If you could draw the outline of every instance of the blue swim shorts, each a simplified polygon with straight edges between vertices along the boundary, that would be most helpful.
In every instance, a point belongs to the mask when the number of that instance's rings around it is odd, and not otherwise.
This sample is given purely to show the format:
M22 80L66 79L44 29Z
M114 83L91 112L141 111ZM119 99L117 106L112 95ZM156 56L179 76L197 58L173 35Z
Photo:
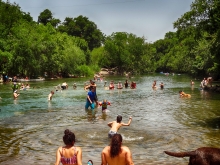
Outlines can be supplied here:
M92 110L95 109L95 105L94 102L90 103L91 102L87 101L85 107L85 109L88 109L90 106Z

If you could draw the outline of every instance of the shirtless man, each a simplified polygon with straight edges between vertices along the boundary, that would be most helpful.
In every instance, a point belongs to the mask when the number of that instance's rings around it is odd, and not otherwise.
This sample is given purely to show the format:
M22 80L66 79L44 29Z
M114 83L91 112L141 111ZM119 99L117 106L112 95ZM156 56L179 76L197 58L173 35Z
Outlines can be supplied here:
M103 150L101 154L101 161L102 159L101 165L134 165L132 158L132 156L131 152L129 148L125 146L122 146L122 136L120 134L116 134L112 137L110 146L106 146Z
M156 80L155 80L152 85L152 88L154 89L158 88L156 86Z
M110 138L115 134L117 134L117 132L120 128L122 126L129 126L132 120L132 117L130 117L128 123L127 124L123 123L121 123L122 119L122 116L118 115L116 120L118 121L113 121L108 123L108 126L111 128L108 134L109 139Z
M54 92L52 90L48 96L48 101L52 100L52 98L54 94Z

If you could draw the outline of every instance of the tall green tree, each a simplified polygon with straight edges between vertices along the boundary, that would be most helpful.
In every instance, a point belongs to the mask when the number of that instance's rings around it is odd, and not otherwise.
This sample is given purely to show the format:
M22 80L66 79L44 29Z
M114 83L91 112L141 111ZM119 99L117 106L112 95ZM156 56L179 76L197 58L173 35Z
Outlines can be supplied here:
M65 32L70 35L79 37L87 41L88 45L90 50L100 47L104 39L103 33L99 30L96 24L88 19L88 18L81 15L75 18L66 17L63 23L58 28L59 31L61 32Z
M198 46L195 47L195 49L194 53L199 52L198 49L202 50L209 49L208 52L211 52L212 56L208 55L206 56L210 59L204 59L204 63L200 63L200 67L198 68L205 68L204 73L209 74L211 70L213 74L220 75L220 59L219 55L220 51L220 46L219 42L220 36L220 10L219 12L220 5L220 1L218 0L196 0L192 3L191 7L191 11L187 12L180 18L175 22L174 23L174 27L179 31L187 31L190 29L195 29L195 34L196 34L194 39L198 42ZM197 60L198 60L200 55L198 54L194 54ZM209 47L205 46L204 42L208 42Z
M48 23L52 23L50 24L54 27L57 27L58 25L61 21L58 19L54 18L52 13L49 9L45 9L43 12L42 11L38 17L38 23L41 23L45 25Z

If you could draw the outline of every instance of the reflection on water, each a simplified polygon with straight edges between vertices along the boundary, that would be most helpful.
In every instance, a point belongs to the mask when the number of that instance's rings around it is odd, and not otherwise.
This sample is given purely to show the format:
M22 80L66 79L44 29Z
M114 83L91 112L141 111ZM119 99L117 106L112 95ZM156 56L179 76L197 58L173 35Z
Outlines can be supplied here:
M103 148L109 144L108 133L109 129L107 123L116 119L117 114L123 115L122 121L126 123L129 117L133 117L130 127L124 127L119 130L123 138L123 144L127 146L131 149L135 164L140 165L156 165L160 164L173 165L173 164L184 165L188 163L188 158L176 158L165 155L163 151L167 150L176 151L180 151L193 150L199 147L205 146L220 147L219 143L220 139L220 118L219 103L220 95L215 93L210 93L199 89L199 82L195 82L193 88L190 84L190 78L183 75L168 76L160 75L147 75L149 76L137 77L131 79L137 83L137 89L121 89L109 90L104 86L104 82L97 82L97 92L99 101L106 99L112 103L103 114L100 106L94 110L85 110L85 104L87 92L83 90L84 85L89 79L84 78L76 79L67 79L30 83L31 89L24 91L20 91L20 95L17 100L13 100L10 85L0 85L0 104L1 108L0 117L0 143L1 147L0 154L0 164L14 164L32 165L53 164L55 161L55 153L58 147L63 144L62 139L64 130L68 128L74 132L77 138L76 145L82 147L83 153L83 164L86 164L87 160L92 159L95 164L100 164L101 161L100 154ZM76 82L77 89L70 88L62 91L53 88L64 81L71 85ZM157 88L156 90L152 90L152 84L154 80L164 83L164 89ZM178 94L179 89L191 94L192 98L180 98ZM109 82L113 80L116 82L121 81L125 81L125 77L107 77L105 81ZM47 96L52 89L55 93L51 102L47 100Z

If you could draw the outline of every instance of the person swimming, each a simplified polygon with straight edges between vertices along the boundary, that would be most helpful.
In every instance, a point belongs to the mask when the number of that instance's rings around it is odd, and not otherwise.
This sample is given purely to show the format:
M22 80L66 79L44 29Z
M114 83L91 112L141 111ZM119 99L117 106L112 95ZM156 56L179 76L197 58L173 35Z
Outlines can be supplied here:
M180 98L181 97L186 97L190 98L192 96L189 94L187 94L182 91L179 91Z

